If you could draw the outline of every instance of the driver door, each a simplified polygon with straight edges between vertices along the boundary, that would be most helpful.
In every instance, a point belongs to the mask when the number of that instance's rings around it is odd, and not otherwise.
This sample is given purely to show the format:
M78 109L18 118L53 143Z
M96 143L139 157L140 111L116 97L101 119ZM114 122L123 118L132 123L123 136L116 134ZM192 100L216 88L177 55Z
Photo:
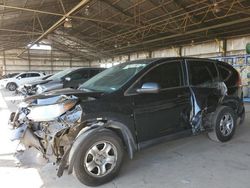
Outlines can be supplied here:
M190 91L188 87L184 84L184 80L182 62L178 61L174 61L170 62L167 62L157 65L144 75L138 83L137 85L139 89L144 83L148 83L152 82L156 83L160 85L160 91L157 93L141 93L134 96L134 115L135 121L138 137L138 142L143 142L171 134L190 128L188 118L191 107L190 100Z

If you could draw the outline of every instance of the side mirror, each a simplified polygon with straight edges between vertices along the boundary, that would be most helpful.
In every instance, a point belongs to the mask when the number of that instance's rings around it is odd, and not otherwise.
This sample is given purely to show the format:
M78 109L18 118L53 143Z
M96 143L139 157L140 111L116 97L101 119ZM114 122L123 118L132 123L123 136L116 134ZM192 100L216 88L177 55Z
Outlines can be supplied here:
M144 83L141 88L136 90L138 93L159 93L160 89L160 87L158 83L150 82L146 82L148 83Z
M66 81L71 81L71 78L70 77L66 77L65 80Z
M17 77L18 80L22 79L20 78L22 77Z

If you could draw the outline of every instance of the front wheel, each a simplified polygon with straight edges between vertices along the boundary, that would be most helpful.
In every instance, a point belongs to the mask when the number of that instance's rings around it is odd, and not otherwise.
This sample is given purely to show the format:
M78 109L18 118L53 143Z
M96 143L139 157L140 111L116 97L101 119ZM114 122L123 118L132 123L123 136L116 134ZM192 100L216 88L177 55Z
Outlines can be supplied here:
M89 186L97 186L105 183L112 180L118 173L122 162L123 156L123 145L121 140L115 133L110 130L106 130L104 131L98 132L88 135L84 141L79 149L73 166L74 174L80 182Z
M16 83L9 83L8 87L9 91L14 91L18 88L17 87Z
M236 124L236 118L237 120L235 113L233 109L227 106L220 106L215 112L213 118L212 117L212 122L214 126L214 129L210 132L208 134L209 138L215 141L225 142L230 140L233 136L235 132Z

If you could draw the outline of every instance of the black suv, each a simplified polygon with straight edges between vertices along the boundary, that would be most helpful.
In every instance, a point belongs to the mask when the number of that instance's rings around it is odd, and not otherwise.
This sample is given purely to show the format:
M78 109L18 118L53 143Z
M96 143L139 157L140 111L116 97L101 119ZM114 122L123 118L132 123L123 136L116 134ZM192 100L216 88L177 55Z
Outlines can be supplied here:
M206 131L211 138L223 142L230 140L234 134L236 126L244 120L244 109L240 76L234 68L228 64L210 59L186 58L159 58L133 61L115 66L100 73L80 86L78 90L70 89L58 90L28 98L21 104L17 114L13 113L10 119L14 128L13 140L18 139L28 147L33 146L43 153L46 158L50 159L56 157L59 167L58 176L62 175L67 166L69 174L74 171L75 176L83 183L87 185L96 186L111 180L116 176L122 163L124 151L126 151L132 160L135 152L155 143L190 135L195 135Z
M56 89L67 88L75 88L75 89L79 87L79 85L83 83L92 77L104 70L106 69L102 68L82 67L81 68L77 67L79 68L69 68L59 72L53 75L47 79L40 82L41 83L37 83L33 84L36 85L36 93L38 94Z

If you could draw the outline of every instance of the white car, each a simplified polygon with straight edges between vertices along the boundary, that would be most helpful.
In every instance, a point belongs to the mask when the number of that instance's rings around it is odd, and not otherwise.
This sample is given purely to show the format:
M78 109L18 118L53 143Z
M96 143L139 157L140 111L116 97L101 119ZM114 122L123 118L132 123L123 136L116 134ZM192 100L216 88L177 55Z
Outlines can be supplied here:
M6 88L12 91L16 90L19 86L24 84L30 82L40 79L45 76L45 73L35 72L22 72L24 73L19 73L19 74L11 78L9 78L1 80L1 86Z

